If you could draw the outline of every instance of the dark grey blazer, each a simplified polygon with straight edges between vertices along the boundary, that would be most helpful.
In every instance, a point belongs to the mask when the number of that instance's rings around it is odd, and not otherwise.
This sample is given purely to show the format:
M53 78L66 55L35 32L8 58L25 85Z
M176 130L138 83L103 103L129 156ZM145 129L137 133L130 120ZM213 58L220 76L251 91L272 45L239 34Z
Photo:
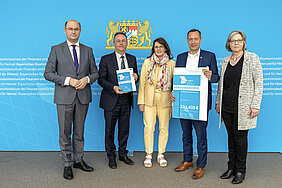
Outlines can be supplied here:
M86 46L82 44L79 44L80 52L80 56L78 72L76 71L72 57L68 46L66 41L58 45L53 46L50 53L45 69L44 76L46 80L50 81L55 83L54 103L59 104L71 104L74 100L77 94L79 100L81 104L88 104L92 101L91 84L95 82L99 77L93 53L92 48ZM69 77L77 79L80 79L86 76L90 77L90 84L87 84L83 90L77 90L71 86L64 86L64 84L66 77Z

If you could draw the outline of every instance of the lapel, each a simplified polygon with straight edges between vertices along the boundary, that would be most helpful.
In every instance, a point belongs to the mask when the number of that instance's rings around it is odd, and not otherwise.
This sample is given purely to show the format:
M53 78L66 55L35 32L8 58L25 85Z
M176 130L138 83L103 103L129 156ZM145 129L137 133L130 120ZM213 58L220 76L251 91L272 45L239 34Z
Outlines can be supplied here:
M115 72L116 74L116 70L120 69L118 68L118 64L115 52L113 52L111 56L112 61L111 59L113 70L114 68Z
M79 63L78 72L81 70L81 66L83 66L85 61L84 61L86 56L86 52L84 46L80 43L79 42L80 55L79 59Z
M249 57L250 57L248 52L246 51L244 51L244 58L242 68L241 81L243 78L247 78L247 74L248 66Z
M198 67L204 67L203 62L204 64L203 58L204 54L203 56L203 52L200 48L199 60L198 63Z
M128 65L128 68L133 68L132 62L131 62L128 54L126 52L125 54Z
M113 76L116 83L118 82L116 71L117 69L118 71L118 64L115 52L113 52L111 56L110 65L112 67L114 74L110 76Z
M64 54L66 58L66 62L71 65L74 70L75 72L76 70L73 59L70 52L69 48L66 41L65 41L62 46L62 48L63 54Z
M188 56L188 52L184 53L182 57L184 59L180 60L180 64L179 67L186 67L187 60Z
M222 69L222 72L220 76L223 78L224 76L225 71L227 67L228 63L230 60L231 55L230 55L225 59L224 60L221 65Z
M225 58L223 60L221 64L220 81L221 83L221 89L222 91L223 87L224 76L228 63L230 60L231 55L230 55Z

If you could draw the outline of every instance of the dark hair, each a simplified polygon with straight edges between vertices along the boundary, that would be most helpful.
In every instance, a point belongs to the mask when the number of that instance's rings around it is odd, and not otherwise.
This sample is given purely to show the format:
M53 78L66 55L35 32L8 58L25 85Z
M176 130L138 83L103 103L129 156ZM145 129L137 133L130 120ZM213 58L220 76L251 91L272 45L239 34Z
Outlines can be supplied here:
M74 20L69 20L65 22L65 29L66 27L68 22L71 21L76 21L79 25L79 26L81 30L81 25L78 21Z
M115 42L115 37L120 34L125 36L127 38L126 34L123 32L116 32L114 35L114 40Z
M194 32L198 32L201 39L201 32L197 29L191 29L189 32L188 30L187 37L188 38L189 33Z
M173 56L172 56L170 48L168 44L165 39L160 37L161 38L158 38L153 41L153 46L151 52L151 56L150 54L149 58L153 56L152 55L156 52L155 51L154 47L156 42L157 42L164 46L165 50L165 53L168 55L169 59L169 60L173 58Z

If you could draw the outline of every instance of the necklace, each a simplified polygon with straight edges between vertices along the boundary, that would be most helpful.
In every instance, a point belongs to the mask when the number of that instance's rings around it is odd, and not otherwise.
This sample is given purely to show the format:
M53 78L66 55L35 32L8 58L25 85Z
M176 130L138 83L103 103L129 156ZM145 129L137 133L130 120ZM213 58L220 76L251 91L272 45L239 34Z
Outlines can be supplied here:
M243 54L238 55L240 56L234 57L231 56L231 59L235 61L244 54L242 53Z

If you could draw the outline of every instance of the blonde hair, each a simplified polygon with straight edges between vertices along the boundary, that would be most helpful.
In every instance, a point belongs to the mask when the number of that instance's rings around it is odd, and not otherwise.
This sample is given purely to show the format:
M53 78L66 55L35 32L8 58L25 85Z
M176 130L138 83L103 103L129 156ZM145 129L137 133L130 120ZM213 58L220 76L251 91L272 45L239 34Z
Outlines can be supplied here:
M232 52L231 48L230 47L230 43L233 36L237 34L240 34L243 40L243 49L241 50L246 50L246 36L243 31L240 31L236 30L234 31L233 31L229 34L225 47L228 51Z

